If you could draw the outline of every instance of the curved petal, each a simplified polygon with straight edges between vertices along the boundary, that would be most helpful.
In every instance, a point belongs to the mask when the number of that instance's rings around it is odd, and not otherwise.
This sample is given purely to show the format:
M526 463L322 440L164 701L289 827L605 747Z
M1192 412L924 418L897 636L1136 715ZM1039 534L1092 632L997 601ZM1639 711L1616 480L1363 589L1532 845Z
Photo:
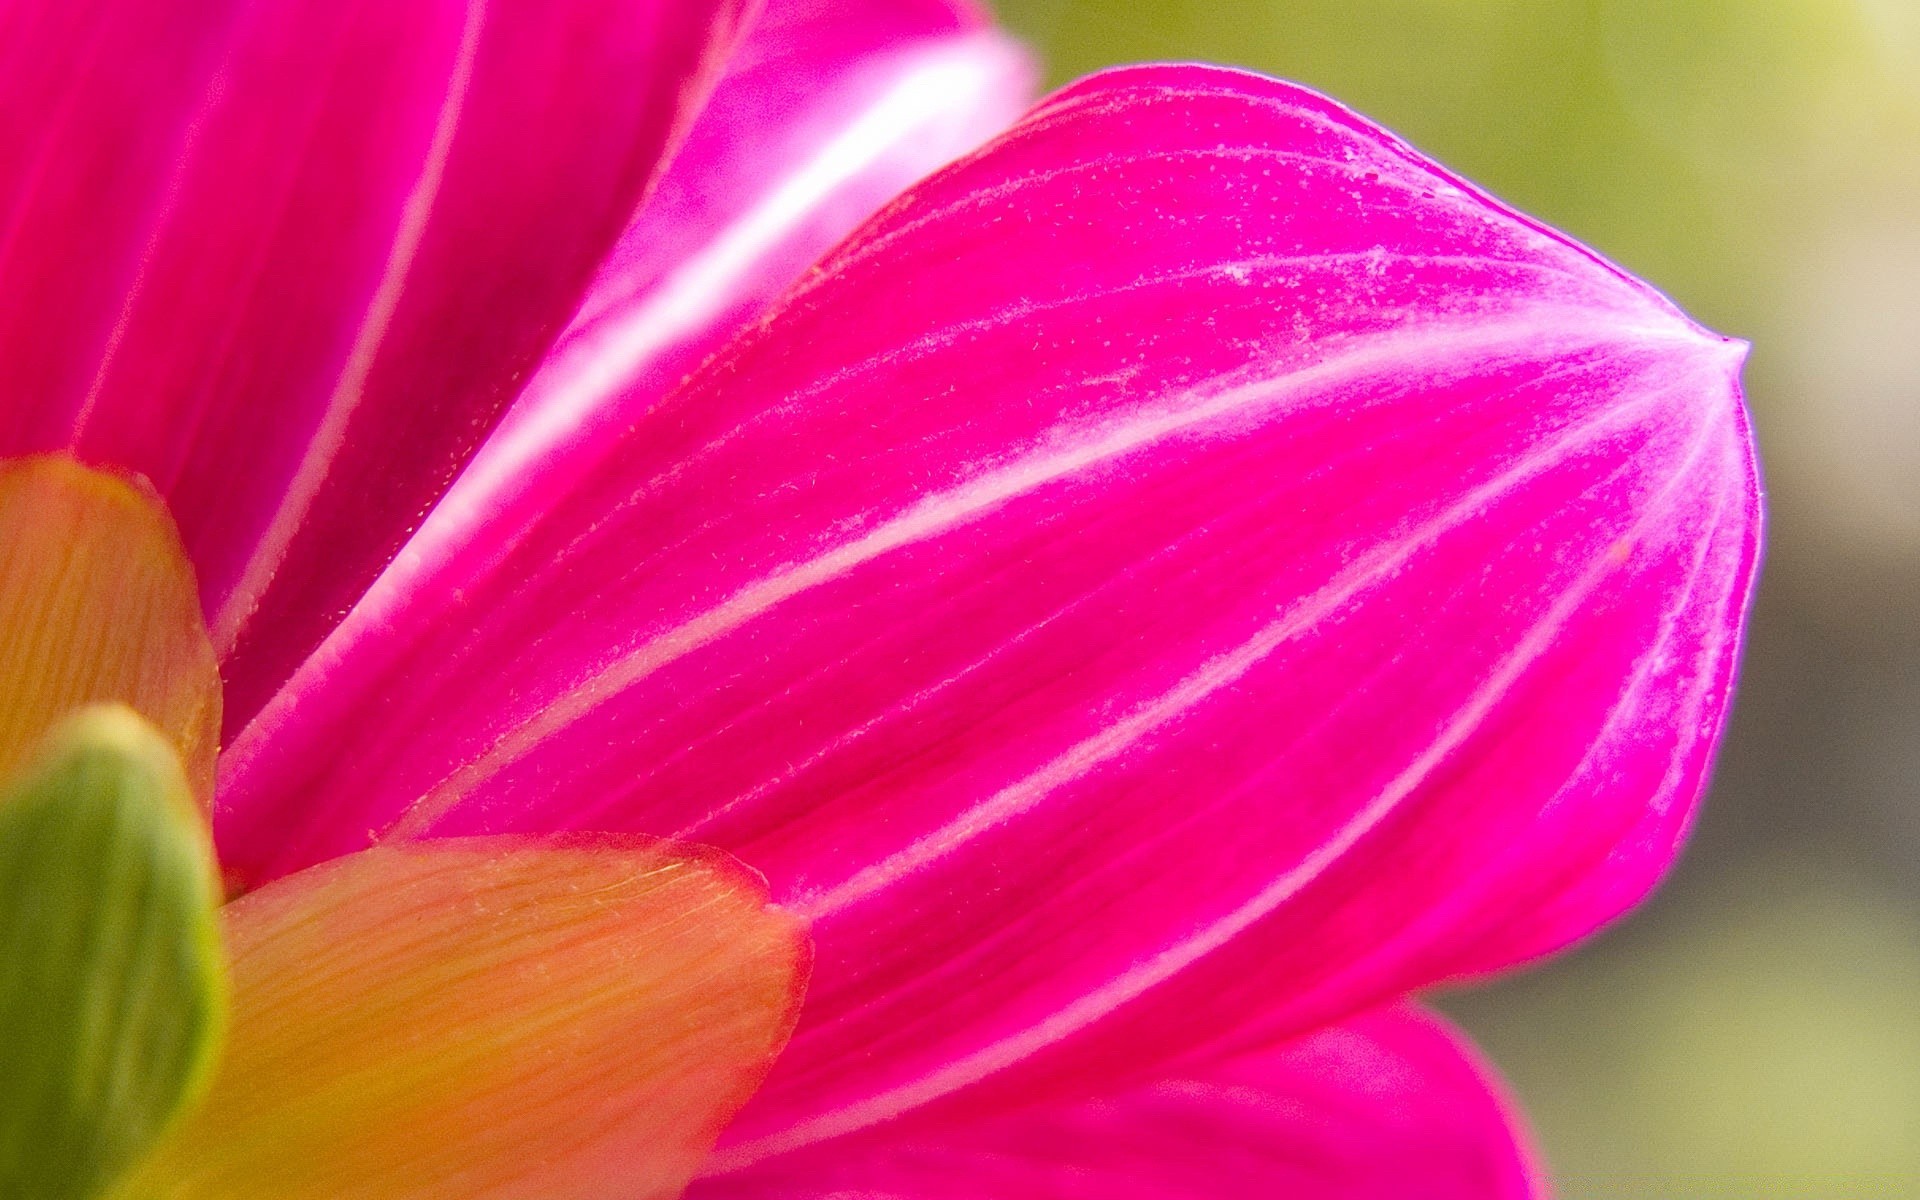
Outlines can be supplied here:
M106 701L124 703L158 728L180 755L188 778L203 803L211 803L220 722L221 690L217 664L204 626L191 568L174 527L149 491L113 475L92 471L57 455L0 460L0 681L0 779L12 772L41 738L77 708Z
M805 982L807 938L793 919L767 906L761 884L720 856L632 839L487 839L363 850L231 902L222 914L233 957L230 1036L206 1098L139 1168L124 1195L182 1200L315 1200L361 1195L404 1200L508 1198L668 1200L679 1196L728 1118L756 1086L787 1035Z
M503 502L522 498L529 518L591 469L619 432L785 289L824 251L906 186L1008 126L1032 102L1035 68L1025 51L970 10L943 2L773 0L745 40L656 191L603 265L574 321L444 508L464 509L497 542Z
M1307 1037L1089 1101L1043 1105L965 1122L918 1121L883 1127L703 1180L688 1192L688 1200L817 1200L853 1196L915 1200L1236 1200L1252 1196L1300 1200L1543 1200L1548 1191L1500 1085L1461 1037L1437 1019L1412 1008L1371 1013Z
M384 658L323 670L228 755L222 849L256 880L350 848L371 829L396 837L560 828L636 829L717 842L768 873L776 896L813 919L820 965L795 1041L733 1133L761 1154L832 1136L954 1094L1018 1094L1177 1050L1225 1025L1271 1041L1456 972L1486 969L1612 918L1662 869L1701 789L1723 719L1757 552L1759 495L1736 376L1744 347L1702 331L1644 284L1486 198L1324 97L1218 68L1157 67L1101 75L1057 95L984 152L921 184L863 228L760 324L634 425L618 451L458 600L391 616ZM1506 930L1522 901L1544 926Z
M7 54L33 64L0 98L15 135L0 158L0 333L6 453L69 447L88 461L144 473L165 497L190 549L239 717L312 646L378 572L513 396L516 384L561 329L730 41L741 0L437 1L400 4L165 2L64 18L58 5L9 4Z
M320 662L376 654L388 612L426 595L453 599L492 569L501 552L620 443L622 431L798 277L820 254L904 187L1008 126L1031 101L1035 70L1026 52L971 9L939 0L774 0L755 25L657 188L603 266L573 323L465 472L321 651Z

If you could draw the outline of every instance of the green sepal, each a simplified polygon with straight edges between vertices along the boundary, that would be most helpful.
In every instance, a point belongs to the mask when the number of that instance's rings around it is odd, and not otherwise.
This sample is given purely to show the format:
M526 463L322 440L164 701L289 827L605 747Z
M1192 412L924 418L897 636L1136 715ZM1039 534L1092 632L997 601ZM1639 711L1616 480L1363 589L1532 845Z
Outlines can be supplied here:
M204 1088L219 1046L226 1011L226 976L217 920L220 897L209 834L176 752L160 733L124 706L97 706L82 710L48 735L36 759L10 780L0 796L0 1197L72 1200L102 1196Z

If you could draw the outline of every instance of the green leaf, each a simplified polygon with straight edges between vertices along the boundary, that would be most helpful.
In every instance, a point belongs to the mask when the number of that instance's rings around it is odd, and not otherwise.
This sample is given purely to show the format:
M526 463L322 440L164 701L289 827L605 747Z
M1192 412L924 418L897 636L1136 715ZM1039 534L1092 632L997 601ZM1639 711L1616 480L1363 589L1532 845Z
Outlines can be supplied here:
M0 792L0 1196L58 1200L100 1196L197 1096L210 1073L225 1018L226 982L216 914L220 900L208 833L175 750L159 732L124 706L97 706L82 710L48 735L38 756Z

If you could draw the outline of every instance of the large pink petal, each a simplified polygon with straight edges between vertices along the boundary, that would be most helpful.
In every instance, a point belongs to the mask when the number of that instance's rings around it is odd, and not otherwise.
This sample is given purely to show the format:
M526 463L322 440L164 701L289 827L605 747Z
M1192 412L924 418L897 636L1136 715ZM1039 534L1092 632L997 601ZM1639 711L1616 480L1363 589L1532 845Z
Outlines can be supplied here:
M4 9L7 142L0 161L0 364L4 364L5 452L73 446L83 458L145 473L167 499L197 566L216 641L228 658L229 716L242 715L337 620L451 479L565 322L731 40L741 0L438 0L394 4L314 0L48 5L20 1Z
M695 1184L688 1200L827 1200L834 1197L885 1197L891 1200L1124 1200L1528 1200L1547 1191L1498 1083L1466 1043L1441 1021L1411 1008L1377 1011L1301 1039L1086 1102L1045 1104L964 1122L905 1122L819 1145Z
M429 596L389 614L381 639L315 664L230 750L219 827L227 860L256 881L385 836L564 828L632 829L721 844L768 873L776 897L813 918L819 967L795 1042L736 1128L736 1156L775 1153L954 1095L982 1101L1141 1065L1225 1028L1270 1041L1453 973L1490 969L1583 933L1631 904L1669 860L1703 783L1724 715L1758 546L1756 471L1736 381L1742 347L1700 330L1644 284L1494 203L1332 102L1288 85L1219 69L1160 66L1102 75L1059 94L984 152L920 185L862 229L768 317L633 426L620 448L456 601Z
M381 637L389 608L415 602L422 591L451 600L490 570L499 553L620 442L623 430L797 278L811 262L901 189L1008 126L1031 101L1035 71L1027 53L971 9L941 0L772 0L737 53L674 161L597 276L576 318L488 442L328 645L328 657L354 653L361 637Z

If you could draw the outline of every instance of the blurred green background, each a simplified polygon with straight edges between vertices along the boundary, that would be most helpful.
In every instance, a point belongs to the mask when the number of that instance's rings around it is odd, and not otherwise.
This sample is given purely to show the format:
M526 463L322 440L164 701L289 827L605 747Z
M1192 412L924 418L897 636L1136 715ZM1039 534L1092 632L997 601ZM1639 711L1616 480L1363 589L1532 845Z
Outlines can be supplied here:
M1509 201L1570 231L1664 288L1705 323L1755 342L1747 377L1770 490L1770 551L1732 729L1692 849L1660 896L1630 922L1546 968L1444 1001L1506 1071L1527 1107L1565 1200L1620 1197L1873 1200L1920 1196L1920 272L1920 0L999 0L1001 16L1042 51L1057 82L1113 62L1191 58L1239 64L1308 83L1367 113Z

